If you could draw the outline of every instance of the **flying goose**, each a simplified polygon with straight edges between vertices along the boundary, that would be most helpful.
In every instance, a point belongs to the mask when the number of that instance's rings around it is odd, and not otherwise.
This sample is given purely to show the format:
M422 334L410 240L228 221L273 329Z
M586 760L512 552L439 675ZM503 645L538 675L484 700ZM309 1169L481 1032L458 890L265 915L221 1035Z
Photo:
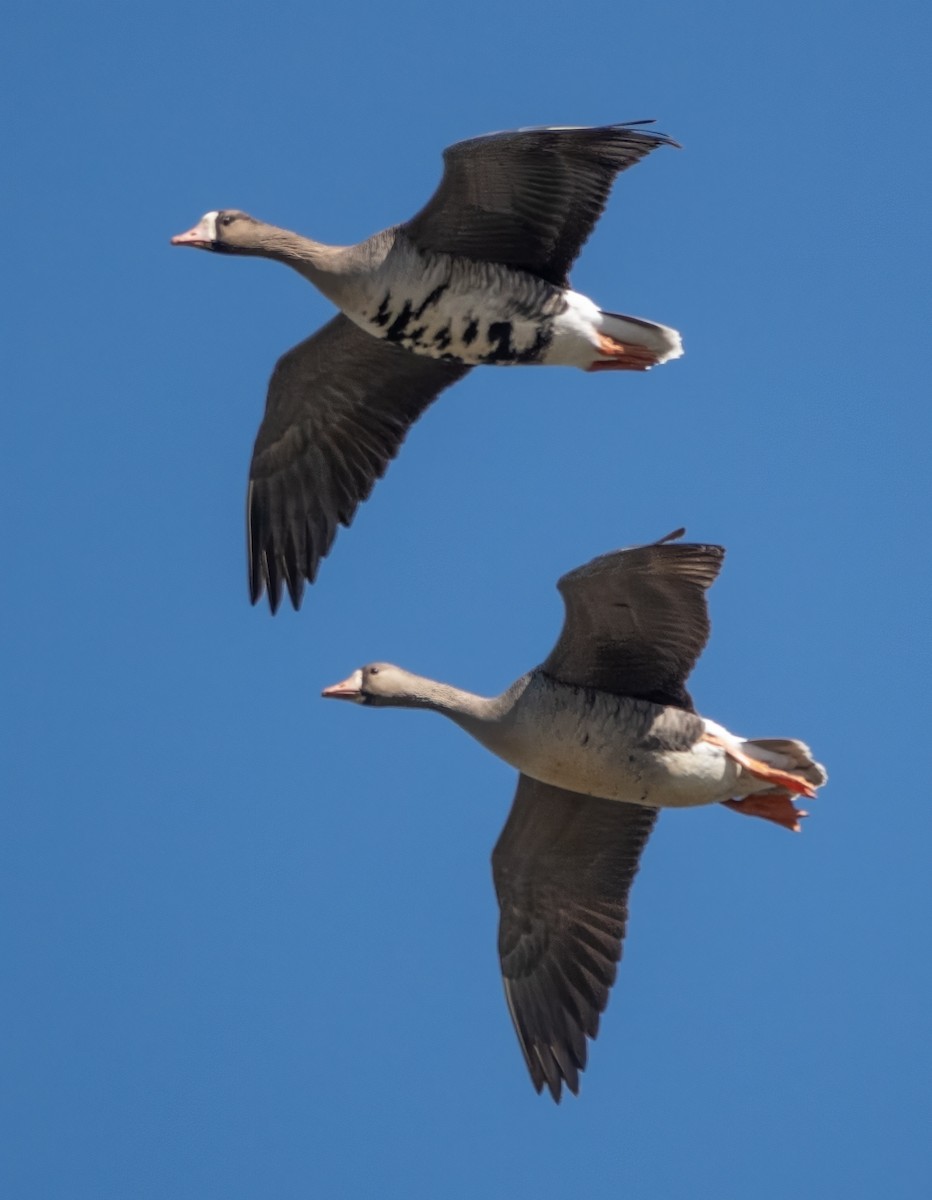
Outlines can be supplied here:
M717 803L797 831L802 813L793 802L794 795L813 797L828 775L804 743L790 739L746 739L697 714L684 685L707 640L709 629L705 592L719 573L725 551L719 546L677 542L683 529L655 543L605 555L563 576L558 583L566 608L564 627L549 657L496 698L484 698L383 663L370 664L321 694L370 706L425 708L443 714L520 772L513 807L492 855L493 878L500 908L499 950L506 1000L534 1087L559 1101L563 1083L575 1094L587 1059L586 1037L594 1038L614 981L627 921L629 891L659 810Z
M269 383L266 411L255 442L247 496L249 591L254 604L265 591L275 613L285 586L296 609L333 542L339 522L346 526L397 452L410 426L439 394L477 364L566 364L589 370L644 370L682 355L679 333L660 324L607 312L570 288L567 272L604 209L615 176L661 145L678 145L668 136L638 128L640 122L608 126L525 129L479 137L447 147L441 185L414 218L349 247L324 245L234 210L209 211L192 230L172 238L172 244L273 259L296 269L338 307L342 313L278 360Z

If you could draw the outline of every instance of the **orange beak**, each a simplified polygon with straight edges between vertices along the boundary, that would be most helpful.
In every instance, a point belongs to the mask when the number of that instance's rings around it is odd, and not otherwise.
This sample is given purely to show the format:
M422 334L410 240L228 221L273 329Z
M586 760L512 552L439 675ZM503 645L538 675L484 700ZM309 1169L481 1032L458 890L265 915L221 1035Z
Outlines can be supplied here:
M321 696L325 698L352 700L359 700L362 695L361 685L362 681L362 670L357 670L344 681L323 689Z
M209 228L209 222L203 218L197 225L188 231L175 236L171 238L171 245L188 245L200 248L209 248L215 240L213 229Z

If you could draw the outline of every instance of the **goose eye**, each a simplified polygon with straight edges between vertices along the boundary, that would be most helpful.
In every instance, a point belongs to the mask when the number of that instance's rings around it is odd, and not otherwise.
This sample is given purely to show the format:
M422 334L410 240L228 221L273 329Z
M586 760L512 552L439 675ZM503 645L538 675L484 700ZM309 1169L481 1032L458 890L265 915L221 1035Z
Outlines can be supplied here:
M369 675L375 675L379 674L379 667L371 667L369 671Z
M220 225L226 227L232 224L234 217L229 214L224 214L220 219Z

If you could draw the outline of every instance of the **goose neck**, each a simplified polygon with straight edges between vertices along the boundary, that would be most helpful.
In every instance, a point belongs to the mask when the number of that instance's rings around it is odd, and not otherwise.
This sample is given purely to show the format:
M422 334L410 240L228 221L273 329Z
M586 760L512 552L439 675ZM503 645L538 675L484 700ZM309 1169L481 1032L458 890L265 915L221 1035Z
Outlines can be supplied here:
M345 259L350 248L328 245L283 229L271 227L265 232L259 252L263 256L289 266L326 293L326 282L334 276L342 274L346 268Z
M438 681L415 677L410 690L402 702L404 706L430 709L448 717L461 725L493 719L496 701Z

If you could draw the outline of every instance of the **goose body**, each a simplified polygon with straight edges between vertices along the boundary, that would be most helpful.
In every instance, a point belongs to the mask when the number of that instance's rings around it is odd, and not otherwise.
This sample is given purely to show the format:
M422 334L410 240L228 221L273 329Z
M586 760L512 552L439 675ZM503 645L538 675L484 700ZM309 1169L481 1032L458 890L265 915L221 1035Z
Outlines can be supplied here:
M307 582L313 582L340 524L347 525L399 449L410 426L442 391L479 365L567 365L589 370L643 371L682 355L680 335L667 325L606 311L570 286L568 271L603 210L616 175L662 145L677 145L668 136L636 127L644 124L526 129L474 138L446 148L444 174L434 195L415 217L352 246L329 246L234 210L213 210L172 243L226 254L267 257L297 270L341 310L338 316L279 360L270 379L265 414L254 446L247 500L250 598L255 604L264 592L274 613L285 589L297 609Z
M395 231L391 249L379 267L366 276L358 293L345 304L344 313L365 332L427 357L469 365L568 365L590 370L595 363L613 361L603 350L600 337L637 338L645 345L631 350L642 367L661 363L682 353L679 335L663 326L604 313L587 297L568 288L560 288L527 272L447 254L421 252L402 231Z
M724 554L721 547L678 542L682 529L659 542L603 556L560 579L566 611L563 631L547 659L497 697L485 698L381 662L361 668L322 695L367 705L424 708L443 714L520 772L512 811L493 853L493 875L501 911L499 948L507 1002L534 1086L559 1100L563 1084L575 1092L587 1058L586 1038L594 1037L613 982L625 932L629 891L659 809L719 804L797 831L803 815L793 802L797 795L812 797L828 777L805 744L794 739L744 739L696 712L684 685L710 633L705 593L719 572Z
M584 795L657 809L690 807L735 802L774 791L775 777L792 792L809 795L824 781L823 771L802 742L746 739L689 709L563 683L539 667L517 680L500 696L489 698L422 677L389 663L376 663L357 670L347 680L324 691L326 697L386 706L428 708L454 721L487 749L533 780ZM755 812L797 831L800 814L784 795L772 813Z
M591 796L656 808L701 806L768 790L770 783L748 773L723 747L704 737L713 723L681 708L565 684L537 668L496 700L497 721L470 731L484 745L521 772L541 782ZM744 740L714 725L736 746Z

